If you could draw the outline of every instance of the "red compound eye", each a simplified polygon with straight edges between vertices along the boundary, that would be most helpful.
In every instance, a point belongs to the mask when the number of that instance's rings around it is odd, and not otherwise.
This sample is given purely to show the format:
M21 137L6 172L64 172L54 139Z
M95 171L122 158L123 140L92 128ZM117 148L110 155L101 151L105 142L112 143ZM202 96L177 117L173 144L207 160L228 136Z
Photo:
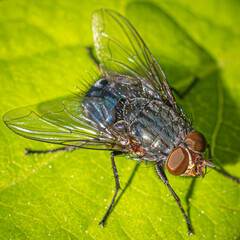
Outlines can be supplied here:
M203 134L199 132L194 132L190 134L185 138L185 140L186 142L191 149L198 152L204 152L206 149L207 143L205 138Z
M188 152L184 149L182 147L178 147L174 149L170 155L167 161L167 166L166 164L167 169L171 174L176 175L180 175L184 173L187 169L189 164L189 159Z

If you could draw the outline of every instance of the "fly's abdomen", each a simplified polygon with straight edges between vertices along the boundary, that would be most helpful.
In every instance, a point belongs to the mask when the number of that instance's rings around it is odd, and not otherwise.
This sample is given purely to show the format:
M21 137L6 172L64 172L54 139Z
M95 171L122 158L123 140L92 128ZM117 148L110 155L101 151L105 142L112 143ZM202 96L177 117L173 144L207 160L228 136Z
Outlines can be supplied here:
M112 89L111 88L108 82L105 78L98 80L90 89L86 94L86 95L83 102L83 106L86 114L88 118L89 118L96 124L100 126L103 126L107 124L113 124L116 122L117 112L117 108L118 102L121 97L122 96Z
M119 76L114 79L114 81L110 81L105 78L98 80L89 90L86 94L83 102L83 106L86 114L92 121L100 126L105 125L112 125L123 119L122 112L123 107L125 103L126 99L130 98L131 99L142 95L142 87L138 80L133 79L129 79L130 77Z

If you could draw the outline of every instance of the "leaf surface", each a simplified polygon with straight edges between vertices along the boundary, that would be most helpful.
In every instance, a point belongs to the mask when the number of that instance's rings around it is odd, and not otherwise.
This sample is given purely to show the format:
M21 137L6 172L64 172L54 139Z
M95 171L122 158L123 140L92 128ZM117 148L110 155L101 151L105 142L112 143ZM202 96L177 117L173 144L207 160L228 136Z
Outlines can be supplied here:
M1 115L14 108L25 106L69 95L75 84L83 89L86 80L91 83L98 77L97 70L84 47L93 45L91 26L91 15L95 9L109 8L117 11L127 17L136 28L163 69L171 85L182 93L196 76L200 80L183 100L178 99L186 114L192 117L196 128L204 133L212 148L215 162L222 165L224 169L235 176L239 176L240 168L239 155L240 73L239 69L240 61L240 22L239 18L240 4L236 1L221 2L217 1L157 1L136 3L128 1L79 1L35 1L29 2L12 0L0 2L0 84ZM240 235L240 213L239 186L213 170L209 172L203 180L178 177L168 175L170 183L180 198L191 220L196 235L187 237L187 229L177 205L166 188L157 177L152 167L143 164L137 169L136 163L123 157L117 157L116 162L121 181L122 193L104 229L97 225L103 216L111 200L115 186L111 168L110 154L106 152L82 150L43 155L24 156L24 148L37 149L50 149L57 146L23 139L12 132L0 121L0 192L0 239L189 239L237 239Z

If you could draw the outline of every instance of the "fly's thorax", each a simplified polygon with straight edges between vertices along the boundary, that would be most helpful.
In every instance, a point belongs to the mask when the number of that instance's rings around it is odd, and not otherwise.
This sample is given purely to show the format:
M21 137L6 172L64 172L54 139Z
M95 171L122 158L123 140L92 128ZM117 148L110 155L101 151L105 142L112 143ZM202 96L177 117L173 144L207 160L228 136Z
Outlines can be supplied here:
M129 128L129 134L130 138L137 142L141 146L148 152L153 154L157 156L161 154L166 155L170 154L174 149L177 146L184 140L185 135L189 132L189 128L187 124L186 119L182 117L179 113L172 108L165 104L164 100L153 100L141 97L141 98L128 99L125 103L123 110L123 117L124 121L128 124Z

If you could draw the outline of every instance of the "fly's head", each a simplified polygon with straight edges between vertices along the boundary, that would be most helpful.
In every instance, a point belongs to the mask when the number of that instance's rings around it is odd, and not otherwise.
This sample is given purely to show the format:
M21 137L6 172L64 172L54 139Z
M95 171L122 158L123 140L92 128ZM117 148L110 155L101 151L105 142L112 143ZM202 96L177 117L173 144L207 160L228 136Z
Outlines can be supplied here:
M199 132L191 132L185 139L185 146L180 146L175 148L169 156L166 165L169 172L174 175L188 176L192 177L199 176L204 177L204 173L206 168L206 165L211 167L215 167L214 164L213 164L205 159L205 152L207 147L207 143L205 138L203 134Z

